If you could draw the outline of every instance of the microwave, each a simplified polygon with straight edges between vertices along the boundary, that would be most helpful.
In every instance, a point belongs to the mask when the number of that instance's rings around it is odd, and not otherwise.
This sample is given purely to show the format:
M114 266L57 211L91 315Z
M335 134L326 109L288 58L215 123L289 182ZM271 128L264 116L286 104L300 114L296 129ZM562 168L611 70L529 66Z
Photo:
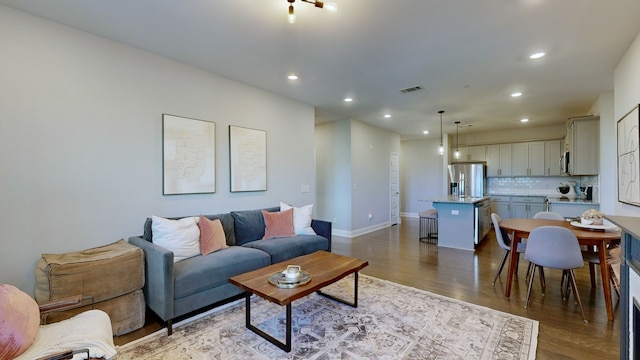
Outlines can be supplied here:
M561 174L569 174L570 155L570 151L566 151L561 154L560 162Z

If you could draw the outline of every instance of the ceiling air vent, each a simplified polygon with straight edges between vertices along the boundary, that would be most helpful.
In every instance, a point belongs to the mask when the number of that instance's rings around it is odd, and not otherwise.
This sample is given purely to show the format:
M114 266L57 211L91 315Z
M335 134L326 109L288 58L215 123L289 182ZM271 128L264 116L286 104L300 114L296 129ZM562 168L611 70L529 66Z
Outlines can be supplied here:
M404 88L406 89L401 89L400 92L404 94L405 93L409 93L414 92L420 90L424 89L423 88L422 86L413 86L415 87Z

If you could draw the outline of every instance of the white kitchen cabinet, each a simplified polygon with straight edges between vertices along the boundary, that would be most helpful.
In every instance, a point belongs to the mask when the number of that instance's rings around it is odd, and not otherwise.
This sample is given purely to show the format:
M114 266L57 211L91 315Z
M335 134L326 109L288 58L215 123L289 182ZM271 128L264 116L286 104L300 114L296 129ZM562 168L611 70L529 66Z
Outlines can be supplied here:
M545 205L546 197L542 196L512 196L510 202L511 214L511 218L532 218L537 212L545 211Z
M466 146L464 147L459 147L460 157L459 159L455 159L455 161L460 162L470 162L477 161L481 162L486 161L486 153L485 155L486 147L484 146Z
M562 140L550 140L544 142L545 166L545 176L557 176L561 175L560 160L562 144Z
M510 196L491 196L491 212L499 215L501 219L507 219L511 218L510 209Z
M512 176L512 144L498 144L494 145L487 145L486 148L487 176L489 177L508 176Z
M541 176L545 175L544 152L544 141L538 141L536 142L531 142L517 143L513 144L512 167L512 176Z
M591 117L572 118L567 126L566 149L570 153L568 169L569 174L574 175L594 175L599 173L599 117L593 116Z

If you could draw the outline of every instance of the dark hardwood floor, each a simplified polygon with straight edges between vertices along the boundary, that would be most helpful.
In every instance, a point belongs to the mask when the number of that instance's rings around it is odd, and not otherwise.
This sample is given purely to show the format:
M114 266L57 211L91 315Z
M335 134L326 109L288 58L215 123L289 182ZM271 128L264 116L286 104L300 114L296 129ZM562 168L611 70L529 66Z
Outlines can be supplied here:
M523 308L527 287L525 279L526 266L520 266L518 277L515 281L510 298L503 297L506 280L506 267L494 287L491 283L504 252L498 246L492 230L475 252L443 248L433 244L418 241L418 219L404 217L401 224L350 239L333 236L333 252L369 260L369 265L361 273L502 311L540 321L538 340L537 359L599 359L619 359L619 302L614 292L615 321L611 322L607 320L605 305L599 277L595 289L591 289L588 267L576 270L578 286L589 324L585 324L582 320L579 310L572 297L567 301L562 301L559 287L561 271L546 269L547 293L542 297L539 283L536 277L529 307ZM148 314L145 327L129 334L114 339L117 344L123 344L151 333L161 328L161 322L152 314ZM527 262L522 258L521 265Z

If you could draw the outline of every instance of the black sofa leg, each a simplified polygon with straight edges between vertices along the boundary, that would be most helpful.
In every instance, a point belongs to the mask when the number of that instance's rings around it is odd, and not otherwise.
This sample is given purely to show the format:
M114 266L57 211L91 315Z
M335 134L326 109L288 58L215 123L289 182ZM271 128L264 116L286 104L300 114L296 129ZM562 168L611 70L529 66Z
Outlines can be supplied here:
M171 319L167 321L167 324L168 336L171 336L172 334L172 321Z

